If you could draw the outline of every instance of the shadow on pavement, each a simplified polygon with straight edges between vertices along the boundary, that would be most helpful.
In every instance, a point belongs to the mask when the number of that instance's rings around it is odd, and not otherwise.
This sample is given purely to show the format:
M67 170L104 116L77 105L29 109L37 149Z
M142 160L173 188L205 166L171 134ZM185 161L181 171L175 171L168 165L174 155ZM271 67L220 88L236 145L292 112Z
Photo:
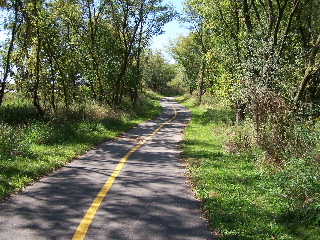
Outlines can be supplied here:
M193 239L214 239L199 211L199 207L190 189L186 185L185 171L178 157L181 151L179 145L182 138L182 132L190 118L189 110L169 99L177 109L178 115L174 121L164 127L150 140L130 156L96 215L85 239ZM32 186L27 187L23 192L9 199L1 204L0 226L1 234L0 239L71 239L83 217L98 193L124 155L140 142L139 137L146 138L163 123L171 119L174 114L172 107L161 98L165 110L157 119L141 124L111 141L102 144L60 170L44 178Z

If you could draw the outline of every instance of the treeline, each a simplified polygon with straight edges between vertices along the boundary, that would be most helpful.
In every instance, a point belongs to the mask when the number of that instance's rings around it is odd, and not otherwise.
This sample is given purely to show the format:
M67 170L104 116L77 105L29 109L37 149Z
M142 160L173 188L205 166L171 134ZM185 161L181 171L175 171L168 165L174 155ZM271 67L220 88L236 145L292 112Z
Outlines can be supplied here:
M188 88L190 93L196 92L199 96L200 103L203 94L210 93L221 98L236 110L238 123L248 118L253 122L255 133L255 141L266 153L268 159L272 159L273 163L283 166L287 159L303 157L307 155L304 151L310 151L310 145L314 146L316 143L301 137L301 131L314 132L313 126L319 120L320 112L320 60L319 56L320 40L320 20L318 16L320 8L320 2L315 0L245 0L241 1L233 0L187 0L186 5L186 19L188 23L192 22L189 36L179 38L172 46L172 52L178 63L183 66L183 84ZM308 127L301 127L304 123Z
M181 37L171 46L173 55L181 67L180 81L204 109L196 110L194 125L204 125L189 131L207 131L198 140L187 135L186 148L189 153L196 188L203 200L204 205L214 230L222 234L222 239L319 239L320 213L320 144L320 19L318 15L320 10L320 0L187 0L185 18L191 29L190 35ZM229 118L229 108L233 113L233 118ZM204 149L209 144L210 148L204 153ZM204 141L203 145L195 144ZM221 142L217 143L217 135Z
M163 64L167 64L160 53L146 52L153 36L161 33L163 25L171 20L176 14L171 6L162 4L162 0L128 0L124 1L102 0L7 0L0 2L1 7L9 16L3 26L9 31L9 38L1 49L2 59L3 78L0 83L0 107L4 100L5 91L9 78L13 79L18 89L31 99L40 116L44 116L48 112L54 113L59 108L67 109L74 104L83 103L93 101L113 107L119 106L125 98L129 100L134 108L138 98L139 91L149 84L142 79L148 79L146 75L152 71L145 68L153 67L152 60L159 56ZM147 58L146 55L150 55L154 57Z

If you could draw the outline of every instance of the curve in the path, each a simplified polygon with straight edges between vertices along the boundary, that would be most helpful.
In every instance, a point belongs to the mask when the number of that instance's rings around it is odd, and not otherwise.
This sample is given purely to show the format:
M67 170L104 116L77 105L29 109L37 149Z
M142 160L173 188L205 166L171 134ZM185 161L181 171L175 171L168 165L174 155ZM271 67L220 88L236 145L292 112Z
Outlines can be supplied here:
M189 110L177 103L172 98L160 99L164 109L158 118L141 124L113 140L104 143L88 152L78 159L67 165L60 170L45 177L20 193L1 203L0 208L0 240L13 240L72 239L79 225L98 194L113 173L124 156L133 149L140 145L130 156L110 188L107 195L100 204L88 229L85 239L105 240L110 239L164 239L191 240L212 239L213 237L206 225L206 221L200 216L198 203L186 183L185 170L178 156L181 152L180 145L183 130L190 118ZM162 124L168 122L160 129L147 142L143 142L162 125ZM174 120L167 122L176 115L170 104L176 109L177 115Z

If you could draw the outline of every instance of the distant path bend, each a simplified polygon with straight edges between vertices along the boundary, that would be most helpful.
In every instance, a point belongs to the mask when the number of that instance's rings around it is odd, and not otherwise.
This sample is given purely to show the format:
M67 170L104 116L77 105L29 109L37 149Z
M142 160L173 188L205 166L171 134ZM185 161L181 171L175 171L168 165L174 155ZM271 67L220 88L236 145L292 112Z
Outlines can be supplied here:
M31 240L38 239L87 239L104 240L108 239L121 240L169 239L194 240L214 239L199 211L198 203L194 198L190 188L186 185L185 170L179 158L181 141L183 136L183 130L190 119L190 114L187 108L175 102L173 98L164 98L160 100L164 110L158 118L141 124L111 141L106 142L54 173L31 186L27 187L24 191L2 203L0 207L0 239ZM79 225L97 197L110 178L115 178L90 221L88 229L82 236L77 236ZM111 177L125 156L127 157L115 177Z

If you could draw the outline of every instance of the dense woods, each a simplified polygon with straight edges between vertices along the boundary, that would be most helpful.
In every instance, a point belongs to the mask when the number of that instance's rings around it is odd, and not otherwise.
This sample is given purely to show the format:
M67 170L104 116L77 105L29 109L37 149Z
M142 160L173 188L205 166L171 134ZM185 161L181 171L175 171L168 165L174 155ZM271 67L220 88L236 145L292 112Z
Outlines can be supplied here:
M320 167L319 133L320 121L320 22L319 13L320 1L313 0L187 0L184 18L190 27L190 35L178 38L171 46L173 56L181 67L181 75L180 80L183 86L187 87L189 93L197 97L199 103L208 108L202 117L203 125L209 121L214 135L227 140L222 141L223 149L216 150L216 143L212 142L205 153L217 154L224 153L213 158L210 154L205 158L195 150L197 140L211 138L216 138L204 132L201 138L191 137L191 143L186 142L194 171L196 184L215 229L226 234L226 239L316 239L319 235L320 203ZM259 204L257 200L249 200L251 184L240 183L236 180L232 181L233 176L241 176L245 162L240 163L242 159L249 159L255 165L254 170L243 178L263 171L264 176L253 182L258 186L251 194L255 195L263 184L266 193L270 190L269 194L260 193L256 198L271 199L274 210L268 209L267 204L263 204L264 213L259 216L270 214L268 218L281 226L280 234L276 228L262 231L263 221L257 223L261 228L255 227L250 204ZM229 106L234 112L234 121L226 125L224 116ZM225 217L232 213L234 206L239 206L230 220L216 220L220 215L215 213L220 212ZM238 196L231 184L240 188L246 186ZM229 162L237 170L232 175L226 173L234 171L228 168ZM233 196L232 203L226 211L222 210ZM226 183L227 179L230 187L220 187ZM240 221L233 226L232 221ZM206 147L205 142L199 149ZM277 205L281 205L277 211Z
M2 64L4 71L4 76L1 81L0 104L2 104L7 80L9 76L13 78L18 88L31 98L40 116L44 116L48 112L54 112L59 108L69 109L71 105L92 100L113 107L120 105L124 99L129 98L134 108L137 101L139 92L143 86L143 66L149 66L142 61L149 60L144 55L152 37L161 33L163 25L172 19L175 13L170 5L164 5L158 0L130 1L92 1L88 0L78 1L13 0L0 2L9 15L5 24L10 33L10 37L2 49Z
M305 146L300 136L294 135L295 130L305 124L311 128L317 122L320 115L319 49L320 45L320 20L317 16L320 6L318 1L307 0L283 1L245 1L228 0L224 1L209 0L205 1L191 0L186 2L186 19L193 21L190 35L178 38L172 48L173 55L179 64L184 67L184 85L188 86L190 94L197 88L200 102L203 94L208 93L220 97L237 111L237 122L250 118L253 122L256 134L257 142L267 154L269 159L280 165L285 164L288 148L295 148L289 153L290 157L296 151L296 157L300 157Z

